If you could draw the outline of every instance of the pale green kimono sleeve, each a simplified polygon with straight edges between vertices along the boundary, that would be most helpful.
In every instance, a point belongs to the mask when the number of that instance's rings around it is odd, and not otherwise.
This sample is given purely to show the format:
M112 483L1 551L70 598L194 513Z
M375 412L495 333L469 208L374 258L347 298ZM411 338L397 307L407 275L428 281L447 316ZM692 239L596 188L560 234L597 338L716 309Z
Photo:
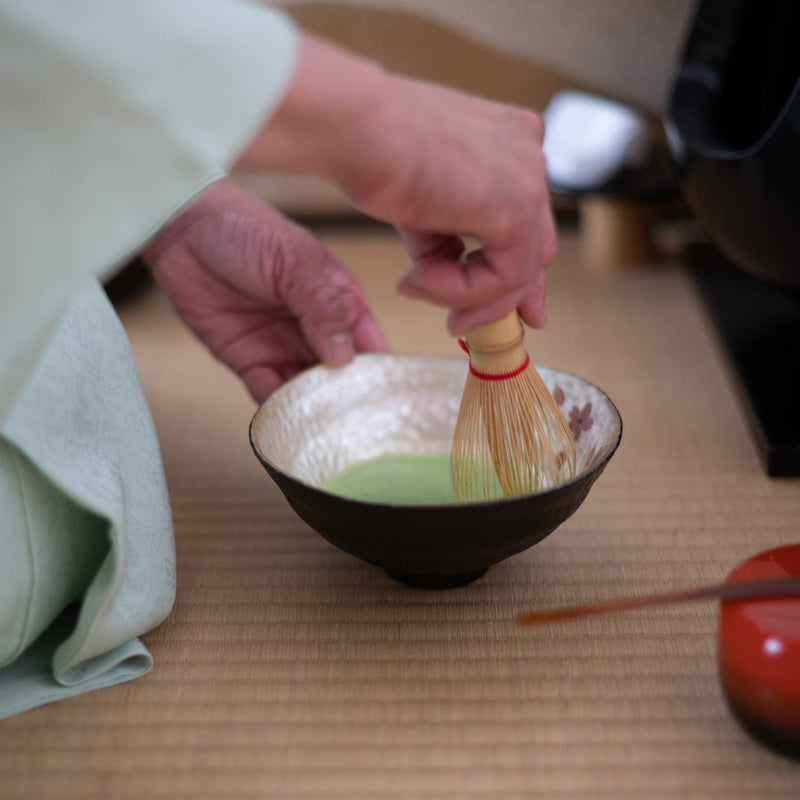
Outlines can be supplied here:
M90 278L108 273L147 239L191 196L222 175L281 99L295 66L297 38L288 18L260 6L225 0L0 0L0 212L0 274L3 280L0 295L0 421L5 415L66 298Z
M160 623L170 612L175 594L175 558L170 508L155 430L124 331L96 281L126 259L193 195L221 176L278 104L294 71L298 38L288 18L258 6L221 0L0 0L0 309L0 716L144 674L153 662L138 637Z

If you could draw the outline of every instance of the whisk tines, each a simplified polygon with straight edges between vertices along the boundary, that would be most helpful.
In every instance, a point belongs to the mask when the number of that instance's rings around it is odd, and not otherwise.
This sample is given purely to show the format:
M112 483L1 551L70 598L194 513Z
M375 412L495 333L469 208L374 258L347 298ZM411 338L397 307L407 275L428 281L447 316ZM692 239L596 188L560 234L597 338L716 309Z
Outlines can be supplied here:
M470 364L456 425L451 453L451 477L456 500L460 502L493 499L524 494L553 486L570 478L575 472L575 443L567 422L552 395L532 363L522 343L523 331L516 311L498 322L483 326L467 336L464 346L470 357Z

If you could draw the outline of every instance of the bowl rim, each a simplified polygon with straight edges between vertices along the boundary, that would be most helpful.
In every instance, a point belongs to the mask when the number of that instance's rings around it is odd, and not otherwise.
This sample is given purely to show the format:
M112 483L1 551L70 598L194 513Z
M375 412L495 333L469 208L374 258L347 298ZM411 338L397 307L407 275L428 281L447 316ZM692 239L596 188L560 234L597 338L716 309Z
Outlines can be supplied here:
M273 392L256 410L252 416L248 428L248 438L255 456L264 467L297 484L354 506L366 506L379 508L432 510L436 509L477 508L525 501L535 497L546 497L570 488L602 472L620 445L623 427L622 415L614 402L605 391L595 384L573 373L538 363L533 367L575 379L592 388L603 396L613 411L617 421L617 435L612 445L602 459L569 480L554 486L521 495L485 500L443 504L415 504L378 502L347 497L306 481L282 469L261 453L256 444L253 433L255 422L264 407L280 392L293 381L313 371L332 368L322 364L316 364L300 372ZM365 356L410 360L424 359L453 361L461 359L457 356L434 354L361 353L356 355L346 368Z

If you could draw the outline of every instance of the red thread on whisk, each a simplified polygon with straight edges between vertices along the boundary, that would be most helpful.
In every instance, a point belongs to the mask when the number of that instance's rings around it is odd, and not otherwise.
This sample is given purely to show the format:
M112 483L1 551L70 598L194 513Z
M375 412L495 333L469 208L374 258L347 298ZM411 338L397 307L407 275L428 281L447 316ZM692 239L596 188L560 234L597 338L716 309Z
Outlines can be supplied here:
M511 379L522 373L528 366L530 362L530 356L526 353L525 359L521 365L514 370L508 372L496 374L483 373L477 370L470 360L469 369L471 374L480 379L490 381L499 381ZM462 349L468 354L470 354L469 347L463 339L459 338L458 342Z
M470 361L469 369L471 374L480 379L490 381L499 381L508 380L515 377L525 371L530 362L530 357L527 353L525 359L521 365L514 370L508 372L496 374L490 374L481 372L475 369Z

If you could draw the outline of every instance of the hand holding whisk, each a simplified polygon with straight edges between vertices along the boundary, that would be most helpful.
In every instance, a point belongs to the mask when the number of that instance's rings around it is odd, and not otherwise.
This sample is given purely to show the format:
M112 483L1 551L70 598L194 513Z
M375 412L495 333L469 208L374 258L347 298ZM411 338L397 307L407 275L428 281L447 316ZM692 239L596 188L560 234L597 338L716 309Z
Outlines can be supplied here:
M467 335L462 345L470 357L469 371L456 424L450 459L451 479L456 500L460 502L488 500L525 494L556 485L572 477L575 471L575 443L566 419L534 366L523 344L523 326L515 310L499 321L482 326Z

